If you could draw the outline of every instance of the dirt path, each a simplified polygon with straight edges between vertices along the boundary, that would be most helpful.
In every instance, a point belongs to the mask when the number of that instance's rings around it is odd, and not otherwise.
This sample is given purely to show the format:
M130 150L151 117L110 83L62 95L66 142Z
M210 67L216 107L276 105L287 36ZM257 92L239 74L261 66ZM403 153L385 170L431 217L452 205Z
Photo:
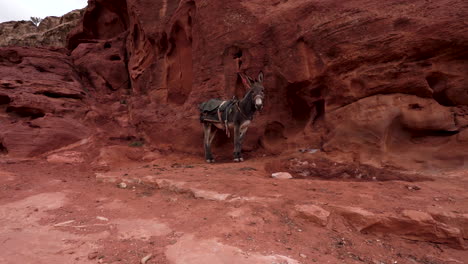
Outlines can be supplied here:
M146 263L214 263L438 263L464 263L468 257L468 251L463 250L468 234L468 180L463 178L463 172L436 176L435 180L412 183L400 181L348 181L309 179L278 180L268 177L264 165L276 161L269 158L253 158L241 164L225 163L208 165L191 156L169 156L156 162L121 164L108 171L94 171L85 164L48 163L44 160L19 161L9 160L0 163L0 253L0 263L139 263L142 258L150 256Z

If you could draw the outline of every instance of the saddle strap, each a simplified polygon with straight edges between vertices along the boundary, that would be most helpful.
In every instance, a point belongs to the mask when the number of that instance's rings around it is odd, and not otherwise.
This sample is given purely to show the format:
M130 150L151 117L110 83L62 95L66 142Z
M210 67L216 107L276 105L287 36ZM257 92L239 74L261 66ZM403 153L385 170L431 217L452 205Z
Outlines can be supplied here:
M222 119L221 111L221 108L226 102L227 101L223 101L218 107L217 114L218 112L218 118L220 122L224 121Z
M229 139L230 137L230 133L228 125L228 113L225 114L224 129ZM218 114L218 118L221 123L223 123L222 115L221 111L221 107L228 101L224 101L219 105L217 113ZM229 111L230 108L226 108L225 111L225 112Z

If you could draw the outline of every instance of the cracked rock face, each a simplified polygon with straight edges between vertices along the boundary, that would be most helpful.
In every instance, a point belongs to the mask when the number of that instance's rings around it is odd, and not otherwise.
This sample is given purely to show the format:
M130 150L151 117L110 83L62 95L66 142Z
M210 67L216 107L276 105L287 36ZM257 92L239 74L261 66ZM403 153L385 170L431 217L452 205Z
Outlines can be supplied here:
M53 51L45 49L27 48L0 48L0 127L0 154L16 157L32 157L76 142L88 136L89 130L81 121L89 107L84 100L86 94L78 76L74 70L71 61L67 55L59 51Z
M65 47L68 33L76 26L82 17L83 9L79 10L75 10L68 13L61 17L50 16L43 19L38 26L34 25L31 21L13 21L0 23L0 35L3 35L0 39L0 47L11 46L17 46L40 47L46 46Z
M116 1L97 0L90 2L82 23L69 37L69 48L83 50L87 40L99 40L98 46L108 40L120 42L127 54L125 59L132 93L129 104L132 121L142 128L148 141L161 145L170 144L173 149L201 152L198 142L202 132L198 124L196 104L213 97L230 98L234 95L241 97L245 91L236 73L242 70L255 77L259 70L265 70L266 103L264 111L255 120L244 145L246 149L253 150L260 147L278 153L292 142L299 146L324 144L325 150L346 153L352 159L378 166L387 164L406 166L416 162L423 167L428 165L425 160L435 161L436 166L461 166L467 158L456 145L467 144L456 138L458 133L466 129L467 86L464 71L467 65L467 36L463 29L463 1L447 1L437 2L417 1L411 4L392 1L381 3L359 0L342 2L284 1L232 1L227 3L215 1L199 3L195 1ZM223 145L222 152L227 148L226 139L220 138L215 145ZM417 157L420 148L426 149L424 157ZM97 50L93 55L103 58L107 55ZM177 142L163 136L168 134L178 137ZM452 149L451 154L443 154Z
M346 159L377 166L385 165L421 169L461 167L466 163L468 100L466 76L468 41L463 20L467 11L463 1L388 1L384 3L363 0L322 2L310 1L204 1L172 0L156 2L147 0L92 0L88 5L78 26L68 35L67 44L74 65L83 83L92 93L99 105L93 106L87 117L97 120L98 115L124 121L124 126L137 128L147 143L167 149L201 153L202 130L198 120L197 104L213 97L223 98L242 97L245 92L237 72L241 71L255 77L260 70L265 71L266 107L255 118L244 143L244 150L264 149L275 154L289 148L317 148L342 155ZM220 156L232 153L230 139L219 135L215 142L215 150ZM19 108L13 105L10 110L40 116L44 110ZM0 102L12 101L9 94L3 93ZM8 63L14 64L18 58L9 55ZM45 24L56 25L52 18Z

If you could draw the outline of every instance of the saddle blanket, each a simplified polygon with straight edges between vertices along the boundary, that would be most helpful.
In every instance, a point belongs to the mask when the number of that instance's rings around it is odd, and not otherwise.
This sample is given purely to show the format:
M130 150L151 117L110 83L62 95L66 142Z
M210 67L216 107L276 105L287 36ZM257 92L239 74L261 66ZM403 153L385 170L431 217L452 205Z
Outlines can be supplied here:
M220 122L225 121L227 118L235 102L232 100L225 101L218 99L211 99L205 102L204 102L199 105L200 115L200 122L203 122L205 120ZM219 120L219 117L218 112L222 112L221 117L222 120Z

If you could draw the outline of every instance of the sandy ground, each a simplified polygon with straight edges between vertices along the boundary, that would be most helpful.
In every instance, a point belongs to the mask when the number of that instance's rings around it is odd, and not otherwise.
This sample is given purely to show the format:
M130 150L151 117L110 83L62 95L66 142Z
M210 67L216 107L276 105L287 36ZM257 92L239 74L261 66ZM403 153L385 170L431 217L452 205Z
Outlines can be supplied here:
M414 182L396 181L358 181L333 179L325 180L314 177L281 180L271 178L268 166L278 161L272 157L251 157L243 163L220 162L212 165L203 163L200 157L172 154L147 162L121 162L103 170L84 162L67 163L49 162L45 159L23 160L3 159L0 164L0 263L140 263L145 256L148 263L204 264L231 263L266 263L270 264L315 263L422 263L426 264L449 263L467 263L468 252L462 248L466 241L428 235L424 228L409 235L400 231L406 228L404 222L388 228L360 228L375 218L391 215L404 218L405 212L441 212L456 216L455 232L468 232L468 180L464 171L429 175L435 180ZM429 230L453 230L433 220L418 219L429 226ZM299 208L318 209L311 215Z

